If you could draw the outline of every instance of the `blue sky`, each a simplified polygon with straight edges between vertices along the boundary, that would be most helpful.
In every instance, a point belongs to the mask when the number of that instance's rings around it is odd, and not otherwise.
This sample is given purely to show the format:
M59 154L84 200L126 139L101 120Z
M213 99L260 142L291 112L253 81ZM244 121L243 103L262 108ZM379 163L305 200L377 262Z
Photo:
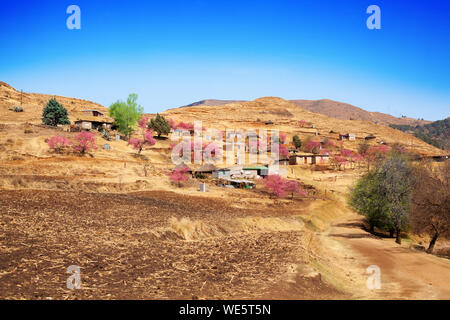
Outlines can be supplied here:
M0 79L23 91L63 95L91 100L107 106L133 92L139 94L139 102L147 112L155 112L209 98L249 100L264 96L278 96L288 99L332 99L353 104L367 110L434 120L450 117L450 1L370 1L232 0L100 1L63 0L55 1L26 1L0 0L0 42ZM66 7L76 3L81 9L81 30L69 30L66 26ZM381 10L381 30L369 30L366 26L367 6L377 4Z

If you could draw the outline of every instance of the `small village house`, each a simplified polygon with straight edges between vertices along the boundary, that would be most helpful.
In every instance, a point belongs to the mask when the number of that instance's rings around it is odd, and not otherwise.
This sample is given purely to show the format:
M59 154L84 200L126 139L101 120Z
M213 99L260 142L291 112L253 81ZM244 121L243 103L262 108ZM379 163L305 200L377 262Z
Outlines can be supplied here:
M243 168L243 175L246 176L258 178L260 176L262 176L263 177L268 175L268 167L266 166L249 166Z
M344 134L339 134L339 140L347 140L352 141L356 140L356 137L354 133L348 133Z
M78 127L83 130L89 130L93 129L96 130L101 129L105 129L110 130L112 127L113 119L105 116L104 113L98 110L90 109L82 110L82 115L78 116L74 123Z
M313 164L326 163L330 162L329 161L329 154L298 154L294 155L290 155L289 158L289 165Z
M226 178L230 178L231 176L231 172L230 168L222 168L218 169L212 173L212 177L222 179Z
M200 175L211 176L213 173L217 171L217 167L213 164L209 163L203 165L193 172L195 176Z
M231 188L251 189L255 187L255 182L249 180L241 179L234 179L224 178L226 179L221 179L219 180L217 185L220 186Z

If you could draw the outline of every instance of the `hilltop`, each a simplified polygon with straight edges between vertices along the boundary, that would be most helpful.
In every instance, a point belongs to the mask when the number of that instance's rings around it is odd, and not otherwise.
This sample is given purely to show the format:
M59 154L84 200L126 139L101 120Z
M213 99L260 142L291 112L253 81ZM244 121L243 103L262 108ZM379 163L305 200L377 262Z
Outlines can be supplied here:
M65 97L56 95L33 93L22 93L4 82L0 82L0 117L3 123L22 123L26 122L33 123L41 123L42 108L44 107L51 98L55 98L60 103L68 110L71 121L81 115L81 111L85 109L95 109L107 114L108 108L94 102L81 99ZM18 113L11 111L15 106L21 106L24 108L25 112Z
M316 113L343 120L362 120L374 122L374 123L384 125L394 124L401 125L422 125L430 122L431 121L421 120L405 117L398 118L391 115L379 112L371 112L347 103L345 103L328 99L310 100L297 99L295 100L287 100L304 109ZM182 107L207 106L219 106L232 103L245 102L241 100L226 100L209 99L198 101Z
M186 107L201 106L215 106L228 104L230 103L245 102L245 100L226 100L210 99L206 99L204 100L199 101L180 107L182 108Z

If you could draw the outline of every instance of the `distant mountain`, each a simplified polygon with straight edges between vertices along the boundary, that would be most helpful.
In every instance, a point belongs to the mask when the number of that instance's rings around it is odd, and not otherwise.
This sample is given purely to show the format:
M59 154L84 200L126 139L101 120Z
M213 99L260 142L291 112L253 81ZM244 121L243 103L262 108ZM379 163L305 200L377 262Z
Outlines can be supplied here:
M438 148L446 150L450 150L450 117L445 119L432 122L427 124L414 126L410 125L401 125L391 124L390 127L412 134L416 137Z
M204 100L199 101L189 104L190 105L181 106L184 107L203 106L217 106L240 102L245 102L245 100L224 100L210 99L206 99Z
M379 112L371 112L355 106L346 103L325 99L319 100L289 100L292 102L302 108L313 112L318 113L342 120L362 120L371 121L378 124L385 125L393 124L416 125L422 125L430 122L406 117L397 118L391 115Z
M404 117L399 118L391 115L378 112L371 112L349 104L328 99L314 100L304 100L298 99L296 100L287 100L302 108L312 112L321 114L338 119L345 120L362 120L374 122L374 123L384 125L394 124L405 125L423 125L431 121L427 121ZM184 106L184 107L203 106L219 106L239 102L246 102L242 100L226 100L209 99L203 100Z

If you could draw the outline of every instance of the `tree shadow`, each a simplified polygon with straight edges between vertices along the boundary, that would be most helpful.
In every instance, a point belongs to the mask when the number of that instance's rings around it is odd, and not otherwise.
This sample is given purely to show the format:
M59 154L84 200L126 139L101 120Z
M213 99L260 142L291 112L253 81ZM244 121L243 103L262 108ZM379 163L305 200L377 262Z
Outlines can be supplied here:
M345 234L330 234L330 236L344 238L351 239L368 238L377 239L381 239L381 237L379 237L370 233L360 233L354 234L356 233L349 233Z
M394 238L387 234L376 230L372 232L371 232L369 227L367 223L363 221L356 221L352 222L340 223L333 226L340 227L358 229L366 232L368 233L360 234L349 234L344 237L351 238L374 238L378 239L389 238ZM334 235L337 236L344 236L342 235Z

